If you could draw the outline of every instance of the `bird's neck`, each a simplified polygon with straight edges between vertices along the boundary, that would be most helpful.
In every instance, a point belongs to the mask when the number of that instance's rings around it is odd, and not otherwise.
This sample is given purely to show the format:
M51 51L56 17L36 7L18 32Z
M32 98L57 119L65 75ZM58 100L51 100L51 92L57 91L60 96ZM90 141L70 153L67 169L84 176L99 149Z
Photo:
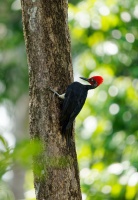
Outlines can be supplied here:
M85 85L85 86L87 90L94 89L98 86L96 85Z

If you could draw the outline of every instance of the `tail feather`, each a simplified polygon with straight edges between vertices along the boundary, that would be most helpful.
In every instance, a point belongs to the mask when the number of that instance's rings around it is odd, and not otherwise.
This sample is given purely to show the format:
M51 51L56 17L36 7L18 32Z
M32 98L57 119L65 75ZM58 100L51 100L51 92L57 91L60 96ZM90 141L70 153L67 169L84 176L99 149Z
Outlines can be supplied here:
M72 145L72 135L73 123L71 126L67 127L64 129L62 129L62 136L65 137L67 146L69 149Z

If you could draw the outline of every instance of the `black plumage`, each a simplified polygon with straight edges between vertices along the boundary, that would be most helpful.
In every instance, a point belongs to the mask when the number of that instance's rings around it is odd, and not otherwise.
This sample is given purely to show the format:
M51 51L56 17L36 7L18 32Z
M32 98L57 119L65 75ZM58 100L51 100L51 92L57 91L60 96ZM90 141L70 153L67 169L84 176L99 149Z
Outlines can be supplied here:
M94 89L100 85L103 81L103 78L100 76L93 76L89 78L79 77L91 84L89 85L84 85L78 82L74 82L67 87L65 94L60 95L55 91L53 89L49 88L52 92L58 96L59 98L64 99L61 115L61 120L60 120L62 128L62 135L66 138L67 146L70 147L72 143L71 144L72 134L73 122L81 110L84 104L87 97L88 90L93 89Z
M97 83L96 83L92 85L84 85L78 82L74 82L68 86L65 94L65 98L63 104L61 115L61 122L62 130L62 134L66 139L67 145L69 146L71 145L72 131L73 126L73 122L81 110L84 104L87 97L88 90L93 89L97 87Z

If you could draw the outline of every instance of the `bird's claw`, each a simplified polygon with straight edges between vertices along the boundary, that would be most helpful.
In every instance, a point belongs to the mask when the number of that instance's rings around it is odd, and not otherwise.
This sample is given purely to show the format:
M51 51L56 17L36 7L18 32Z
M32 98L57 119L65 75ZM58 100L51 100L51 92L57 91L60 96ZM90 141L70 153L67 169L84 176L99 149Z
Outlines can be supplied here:
M51 88L49 86L49 90L53 92L54 93L56 92Z
M49 86L49 90L53 92L55 94L53 96L57 95L58 96L60 95L50 87Z

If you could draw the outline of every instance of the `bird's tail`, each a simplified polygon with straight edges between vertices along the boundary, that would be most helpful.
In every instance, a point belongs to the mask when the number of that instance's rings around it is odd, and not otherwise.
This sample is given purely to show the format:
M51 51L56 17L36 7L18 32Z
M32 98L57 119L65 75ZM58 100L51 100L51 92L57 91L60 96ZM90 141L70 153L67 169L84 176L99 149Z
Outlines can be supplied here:
M65 137L67 146L69 149L72 145L72 135L73 123L72 125L68 127L68 126L64 129L62 129L62 136Z

